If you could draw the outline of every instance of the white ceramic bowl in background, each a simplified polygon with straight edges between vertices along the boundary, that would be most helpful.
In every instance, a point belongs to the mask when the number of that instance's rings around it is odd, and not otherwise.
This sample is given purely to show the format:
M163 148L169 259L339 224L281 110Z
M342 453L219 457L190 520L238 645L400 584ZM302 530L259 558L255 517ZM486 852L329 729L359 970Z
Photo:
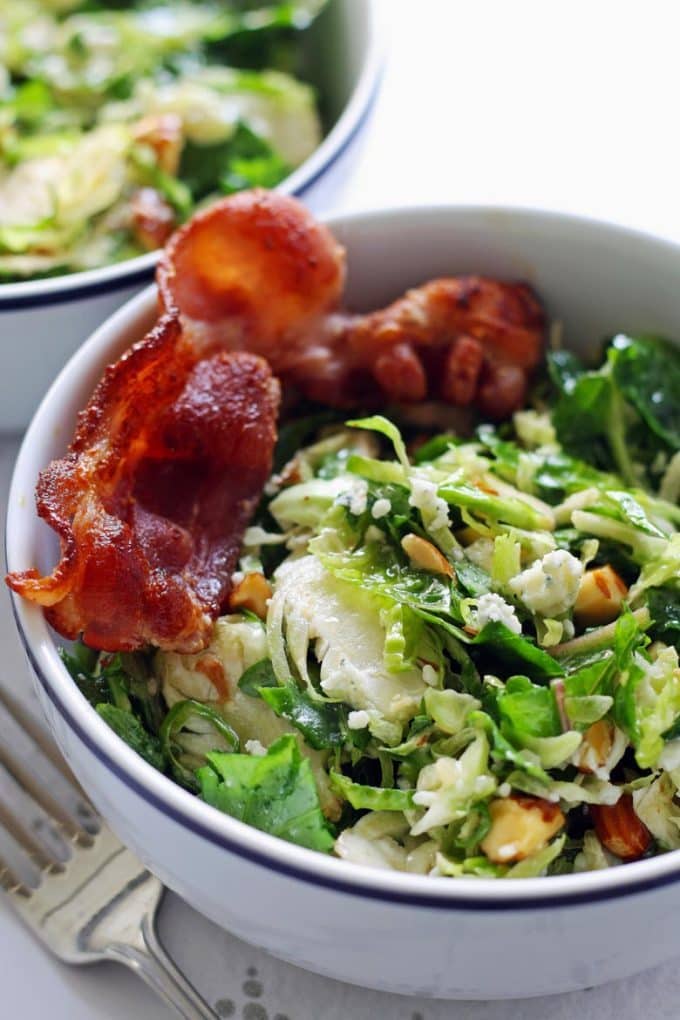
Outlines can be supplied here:
M680 949L680 851L602 872L527 880L459 880L414 876L360 867L277 840L214 810L154 770L119 740L88 704L58 659L55 639L38 608L15 599L16 620L35 674L37 689L58 743L88 794L119 836L171 887L211 919L239 936L301 966L351 982L406 993L456 998L483 998L539 995L581 988L626 976L668 959ZM602 337L619 330L646 330L680 338L680 247L645 235L590 220L531 211L475 208L433 208L362 214L327 221L348 250L350 305L371 309L430 277L463 272L529 280L544 300L551 315L563 321L567 343L580 353L592 353ZM7 558L11 570L52 567L56 553L54 538L33 512L33 491L39 469L64 451L78 409L84 405L104 366L144 332L155 317L155 293L151 287L119 311L76 354L52 386L30 426L16 466L8 507Z
M63 364L91 332L151 280L157 257L156 251L117 264L88 271L34 281L0 284L0 341L3 351L3 378L0 403L0 432L24 429L43 394ZM302 38L306 72L320 93L328 132L318 149L278 187L283 193L302 195L345 149L363 122L378 85L382 54L376 0L330 0L327 8Z

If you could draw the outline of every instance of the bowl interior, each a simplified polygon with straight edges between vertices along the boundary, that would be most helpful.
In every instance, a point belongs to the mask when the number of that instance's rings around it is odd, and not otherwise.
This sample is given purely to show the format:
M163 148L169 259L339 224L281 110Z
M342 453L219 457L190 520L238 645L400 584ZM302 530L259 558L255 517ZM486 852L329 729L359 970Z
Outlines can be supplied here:
M618 331L655 331L680 339L680 303L675 298L675 284L680 268L680 248L661 240L594 221L533 211L454 207L387 211L328 220L336 235L347 246L349 271L348 304L357 309L371 309L401 294L407 288L442 274L469 273L528 280L543 299L550 316L563 322L565 342L577 352L594 356L601 339ZM33 491L38 472L52 458L62 454L71 434L78 410L85 404L104 366L144 333L155 319L155 290L152 286L119 310L71 359L48 392L28 431L15 470L8 509L7 556L10 571L37 565L45 571L54 563L57 543L33 511ZM39 610L16 599L17 621L38 669L53 698L79 719L79 723L115 760L118 767L132 774L167 801L243 843L255 839L279 858L297 861L309 873L342 873L344 882L377 888L434 890L442 899L461 897L460 883L371 870L324 857L265 836L211 810L144 763L111 733L82 697L56 656L54 639ZM482 880L464 884L462 895L473 899L492 894L511 901L532 894L544 902L549 888L562 896L587 890L625 890L652 877L676 875L680 864L678 852L604 872L502 883Z

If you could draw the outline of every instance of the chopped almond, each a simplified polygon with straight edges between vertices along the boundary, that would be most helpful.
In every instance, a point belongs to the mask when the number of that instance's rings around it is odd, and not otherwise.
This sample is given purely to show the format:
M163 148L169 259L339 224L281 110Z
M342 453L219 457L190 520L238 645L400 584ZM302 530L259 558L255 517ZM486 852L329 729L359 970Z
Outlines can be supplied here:
M614 727L608 720L602 719L592 724L583 734L583 739L576 756L576 765L580 772L589 774L605 764L612 750L614 734Z
M301 461L299 455L295 455L292 459L287 462L276 479L281 488L297 484L304 481L301 468Z
M483 537L481 533L475 530L471 526L466 526L456 532L456 539L464 546L468 546L480 538Z
M632 797L628 794L623 794L615 805L590 805L590 812L599 841L612 853L624 861L636 860L644 854L651 844L651 834L635 812Z
M132 222L132 229L138 243L148 250L153 250L163 246L175 228L176 224L176 213L160 193L156 189L149 187L144 187L139 189L131 196L130 203Z
M480 844L482 850L493 863L506 864L520 861L541 850L565 823L565 817L557 804L538 798L514 795L510 797L495 799L490 804L491 828Z
M181 118L176 113L166 113L158 115L148 115L139 120L133 128L134 139L151 147L154 151L159 167L165 172L172 175L177 174L181 154L184 142L183 137L183 127Z
M574 617L581 627L602 625L617 619L628 590L626 584L610 565L585 571L581 580L574 608Z
M408 534L401 540L401 546L414 567L451 578L455 577L453 569L448 561L439 550L430 542L414 534Z
M266 619L267 611L267 604L272 595L272 588L262 573L255 572L247 574L233 589L229 598L229 606L230 610L239 609L248 609L262 619Z
M499 495L498 489L494 488L488 483L482 480L477 480L472 484L481 491L488 494L496 496Z

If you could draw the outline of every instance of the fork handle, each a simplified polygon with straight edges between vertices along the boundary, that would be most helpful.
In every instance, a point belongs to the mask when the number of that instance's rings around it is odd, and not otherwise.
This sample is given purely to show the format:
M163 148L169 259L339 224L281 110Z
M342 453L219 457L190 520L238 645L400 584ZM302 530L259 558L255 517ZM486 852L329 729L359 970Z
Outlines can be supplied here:
M129 967L164 1001L184 1020L217 1020L217 1015L170 959L157 938L152 916L147 915L134 938L128 943L120 943L110 946L106 953L107 957Z

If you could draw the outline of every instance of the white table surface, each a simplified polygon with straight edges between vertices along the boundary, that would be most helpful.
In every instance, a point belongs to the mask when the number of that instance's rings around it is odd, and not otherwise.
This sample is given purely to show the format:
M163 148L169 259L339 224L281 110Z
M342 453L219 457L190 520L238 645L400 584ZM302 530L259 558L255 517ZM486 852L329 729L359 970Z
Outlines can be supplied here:
M526 205L575 211L622 222L680 239L677 52L680 9L674 0L472 0L380 0L390 36L389 57L381 91L366 130L306 199L318 211L436 201ZM254 1020L530 1020L660 1020L680 1017L680 969L675 963L605 988L555 997L510 1003L441 1003L407 999L355 989L298 971L222 933L169 893L163 907L159 931L168 948L223 1016ZM1 1020L164 1020L170 1015L134 977L110 964L75 970L58 964L36 945L0 899L0 944L2 957ZM14 634L6 597L0 593L0 645L4 672L24 685L27 673ZM3 515L17 437L0 438L0 509ZM644 938L644 932L631 931L630 938Z

